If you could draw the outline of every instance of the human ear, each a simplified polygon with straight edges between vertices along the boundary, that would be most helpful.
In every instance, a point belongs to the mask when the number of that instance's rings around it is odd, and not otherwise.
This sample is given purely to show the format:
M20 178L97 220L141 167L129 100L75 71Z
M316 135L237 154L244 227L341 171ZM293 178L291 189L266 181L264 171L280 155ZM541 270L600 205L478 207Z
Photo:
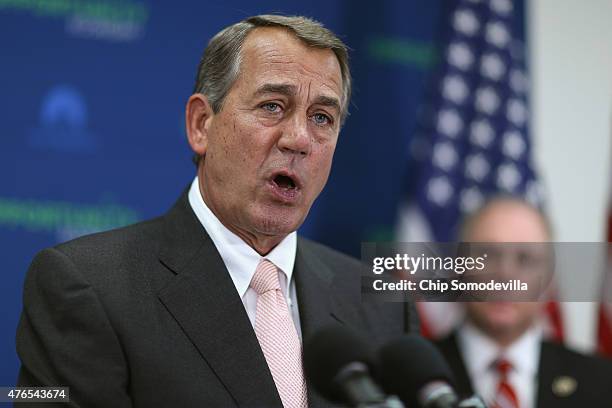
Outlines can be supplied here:
M187 139L192 149L198 156L204 156L206 152L208 143L208 134L214 113L210 104L206 96L198 93L190 96L186 106L185 117Z

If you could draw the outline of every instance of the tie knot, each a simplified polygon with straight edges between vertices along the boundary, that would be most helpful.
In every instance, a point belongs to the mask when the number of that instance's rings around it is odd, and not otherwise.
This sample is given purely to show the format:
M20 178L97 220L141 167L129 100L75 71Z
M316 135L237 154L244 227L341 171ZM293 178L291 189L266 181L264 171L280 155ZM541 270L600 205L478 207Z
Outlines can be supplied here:
M272 290L280 290L280 285L277 267L272 263L266 259L262 259L258 265L250 284L250 287L259 295Z
M506 377L513 367L512 363L508 361L508 360L504 358L500 358L494 362L494 365L501 377Z

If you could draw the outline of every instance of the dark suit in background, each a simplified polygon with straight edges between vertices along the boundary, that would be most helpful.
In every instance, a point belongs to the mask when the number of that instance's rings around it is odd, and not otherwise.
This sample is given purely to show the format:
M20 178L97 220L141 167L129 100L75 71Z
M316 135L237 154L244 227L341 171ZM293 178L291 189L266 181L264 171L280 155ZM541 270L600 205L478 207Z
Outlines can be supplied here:
M581 354L571 350L559 344L543 341L541 347L537 379L536 408L571 408L582 407L587 408L612 407L612 362L598 357ZM469 377L462 354L457 343L456 332L436 343L436 344L447 360L454 374L458 391L464 395L469 395L474 393L473 381L478 381Z
M163 217L118 230L86 237L42 251L33 262L26 279L23 312L17 336L17 349L23 365L19 377L19 385L69 385L73 406L90 407L282 407L271 375L246 312L219 253L192 211L185 193L170 212ZM359 262L323 246L304 239L298 239L295 273L302 333L305 339L320 326L332 322L340 322L366 334L375 345L415 328L415 315L405 312L405 303L361 304ZM325 402L309 389L310 406L326 406Z

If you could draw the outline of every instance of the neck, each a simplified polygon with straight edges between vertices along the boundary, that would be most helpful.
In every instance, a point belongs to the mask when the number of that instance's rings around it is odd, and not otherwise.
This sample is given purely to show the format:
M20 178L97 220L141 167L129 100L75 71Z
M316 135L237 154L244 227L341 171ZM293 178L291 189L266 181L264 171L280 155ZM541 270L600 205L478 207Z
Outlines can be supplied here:
M519 332L521 333L503 334L497 333L490 337L500 348L504 349L509 347L521 337L525 332Z
M280 237L274 236L257 236L253 234L243 233L243 231L236 230L226 225L227 228L239 237L248 245L253 248L256 252L263 256L267 255L273 249L286 237L284 236Z
M495 343L499 348L504 349L509 347L523 336L531 327L531 325L511 328L500 328L486 327L474 319L469 319L471 323L475 328Z

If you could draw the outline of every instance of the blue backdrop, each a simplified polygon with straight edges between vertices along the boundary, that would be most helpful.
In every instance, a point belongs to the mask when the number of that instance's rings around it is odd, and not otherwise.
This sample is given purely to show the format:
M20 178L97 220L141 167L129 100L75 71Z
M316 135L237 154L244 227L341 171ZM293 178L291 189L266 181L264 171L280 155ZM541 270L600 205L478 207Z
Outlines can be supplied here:
M440 0L409 0L366 2L343 0L317 0L305 2L228 0L224 1L146 2L134 0L0 0L0 175L0 246L5 264L0 292L0 385L14 385L18 366L13 341L20 311L23 277L34 254L41 249L86 233L112 228L162 214L170 207L195 174L184 132L184 105L189 96L201 52L210 37L225 26L250 15L272 12L307 15L319 20L341 36L351 48L354 96L348 121L341 134L330 181L302 229L302 233L357 256L361 240L391 238L399 199L404 195L408 145L427 78L437 60L435 41L448 5Z

